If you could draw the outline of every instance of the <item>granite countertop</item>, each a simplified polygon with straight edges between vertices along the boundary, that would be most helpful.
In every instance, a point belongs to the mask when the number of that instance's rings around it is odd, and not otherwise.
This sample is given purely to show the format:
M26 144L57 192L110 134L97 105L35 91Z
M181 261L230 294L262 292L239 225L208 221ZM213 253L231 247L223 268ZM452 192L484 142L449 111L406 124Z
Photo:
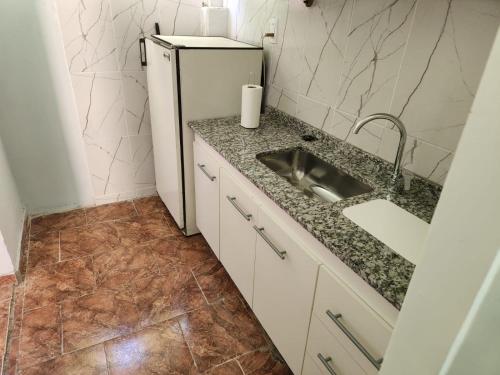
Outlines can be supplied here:
M401 307L415 266L388 248L382 243L341 214L344 208L374 199L387 199L427 222L430 222L441 191L441 187L419 177L413 177L410 191L399 194L390 192L387 185L392 169L392 165L345 142L339 140L311 126L272 108L268 108L261 118L261 126L257 129L245 129L239 125L239 117L193 121L188 124L194 131L255 185L331 251L335 255L398 309ZM310 198L255 158L258 153L289 148L300 146L374 188L372 192L332 203ZM302 140L301 135L312 134L318 137L318 141L308 142Z

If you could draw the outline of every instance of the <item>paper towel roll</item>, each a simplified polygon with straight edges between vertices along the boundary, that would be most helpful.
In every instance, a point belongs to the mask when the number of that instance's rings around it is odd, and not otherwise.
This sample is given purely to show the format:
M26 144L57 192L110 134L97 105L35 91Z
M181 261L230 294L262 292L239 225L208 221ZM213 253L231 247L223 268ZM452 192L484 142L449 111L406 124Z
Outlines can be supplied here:
M263 89L262 86L249 84L242 87L242 96L241 119L241 126L248 128L258 128L260 121L261 99L262 100Z
M201 7L201 24L202 36L213 36L226 37L228 33L228 20L229 14L227 8L213 7Z
M208 6L211 7L223 7L223 0L208 0Z

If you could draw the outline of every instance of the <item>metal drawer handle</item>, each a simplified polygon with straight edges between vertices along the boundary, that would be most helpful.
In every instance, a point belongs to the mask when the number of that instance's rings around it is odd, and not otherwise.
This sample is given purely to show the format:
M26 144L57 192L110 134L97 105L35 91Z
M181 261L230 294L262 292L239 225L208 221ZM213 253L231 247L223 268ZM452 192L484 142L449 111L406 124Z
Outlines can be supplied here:
M212 181L216 180L216 177L214 176L212 176L206 171L205 166L204 164L200 164L198 163L197 165L202 172Z
M255 230L262 238L272 249L281 259L285 259L286 251L282 251L278 249L278 247L274 245L264 232L264 228L263 227L259 228L256 226L252 226Z
M328 316L338 327L351 341L364 355L372 364L374 366L378 369L379 371L384 358L375 359L367 350L353 335L343 324L339 319L343 316L340 314L335 314L328 310L325 312Z
M168 59L170 62L170 54L169 54L165 52L163 53L163 57Z
M247 214L236 202L236 197L234 197L226 196L226 197L228 200L243 217L248 221L250 221L252 217L252 215L251 214Z
M324 366L328 371L331 375L337 375L335 371L331 365L330 362L332 362L332 358L330 357L326 357L326 358L320 353L318 353L317 356L320 360Z

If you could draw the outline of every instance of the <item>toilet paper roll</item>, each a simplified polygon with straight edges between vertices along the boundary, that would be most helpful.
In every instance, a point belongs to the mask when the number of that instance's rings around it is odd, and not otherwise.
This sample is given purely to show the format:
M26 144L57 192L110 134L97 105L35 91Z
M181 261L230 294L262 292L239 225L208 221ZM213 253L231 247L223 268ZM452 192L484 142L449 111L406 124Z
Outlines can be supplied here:
M258 128L260 121L260 115L261 105L263 90L262 86L249 84L242 87L242 96L241 119L241 126L248 128Z
M227 8L213 7L201 7L201 26L202 36L213 36L226 37L228 33L228 21L229 13Z

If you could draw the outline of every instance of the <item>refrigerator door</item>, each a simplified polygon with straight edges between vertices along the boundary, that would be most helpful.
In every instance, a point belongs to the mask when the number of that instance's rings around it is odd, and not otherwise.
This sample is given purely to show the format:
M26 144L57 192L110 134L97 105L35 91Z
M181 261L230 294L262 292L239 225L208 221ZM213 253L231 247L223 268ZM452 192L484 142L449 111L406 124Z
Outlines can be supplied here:
M182 110L182 121L185 201L185 220L186 226L184 232L189 235L199 232L196 223L195 193L194 189L193 132L188 125L188 121L195 120L224 117L241 114L241 86L248 83L259 84L261 75L262 51L241 49L236 50L224 49L179 49L179 63Z
M158 193L179 227L184 229L183 190L182 166L178 104L176 66L176 59L175 52L156 44L150 40L146 40L147 66L147 78L149 95L155 169L156 177L156 185Z

